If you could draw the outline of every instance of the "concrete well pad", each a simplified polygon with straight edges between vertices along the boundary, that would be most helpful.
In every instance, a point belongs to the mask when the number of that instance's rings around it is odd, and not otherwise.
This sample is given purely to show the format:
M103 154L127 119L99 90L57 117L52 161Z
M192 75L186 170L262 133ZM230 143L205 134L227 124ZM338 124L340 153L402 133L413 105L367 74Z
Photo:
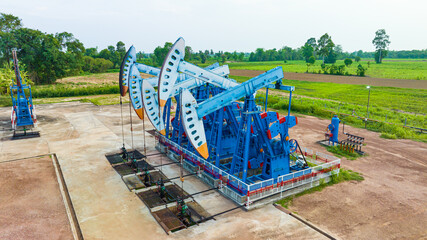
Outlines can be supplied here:
M248 212L239 209L216 217L214 221L210 221L167 235L151 214L149 210L134 192L130 192L120 177L105 158L105 154L120 150L122 146L122 130L120 114L120 105L100 106L85 103L72 102L36 106L39 119L39 130L41 134L40 138L17 140L12 143L6 142L1 143L2 152L0 156L1 160L30 156L37 154L56 153L65 179L81 230L85 239L243 239L247 240L256 239L325 239L322 235L293 218L270 205ZM124 114L125 144L128 149L137 149L143 154L144 138L147 149L147 156L151 153L156 153L154 137L143 133L143 122L133 113L133 147L130 131L129 115ZM197 195L193 198L211 215L236 207L236 205L216 191L210 191ZM187 176L184 182L184 190L190 194L209 189L207 185L195 176ZM180 175L180 166L173 164L161 168L166 177L172 178ZM153 165L159 164L160 156L165 164L168 160L166 156L154 155L147 158L147 162ZM0 117L4 118L10 116L10 108L0 108ZM146 120L145 125L146 130L151 128L150 123ZM180 179L171 180L181 186ZM21 151L8 150L10 147Z

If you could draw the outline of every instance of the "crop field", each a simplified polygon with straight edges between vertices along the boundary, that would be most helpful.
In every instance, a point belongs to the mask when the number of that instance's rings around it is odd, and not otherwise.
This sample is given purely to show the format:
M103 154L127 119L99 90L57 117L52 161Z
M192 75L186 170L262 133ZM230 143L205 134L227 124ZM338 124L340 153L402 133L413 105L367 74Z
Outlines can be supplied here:
M427 80L427 61L408 61L392 60L386 61L381 64L377 64L372 60L364 59L358 63L353 61L352 65L345 68L349 75L356 75L356 70L359 63L366 69L367 67L366 76L377 78L402 79ZM307 69L306 61L300 61L288 61L285 63L282 61L254 62L233 62L227 63L231 69L238 69L257 70L266 71L281 65L285 72L305 73ZM322 62L321 60L317 60L314 65L309 67L308 72L311 73L317 73L321 72L321 66ZM344 65L344 60L337 60L336 65Z

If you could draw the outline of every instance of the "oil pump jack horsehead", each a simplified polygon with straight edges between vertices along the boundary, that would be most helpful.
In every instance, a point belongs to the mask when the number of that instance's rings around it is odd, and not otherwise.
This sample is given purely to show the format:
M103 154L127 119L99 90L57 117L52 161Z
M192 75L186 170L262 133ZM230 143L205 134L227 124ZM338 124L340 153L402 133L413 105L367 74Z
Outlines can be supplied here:
M166 134L165 127L165 121L161 121L160 116L159 118L161 112L159 107L157 93L154 88L158 86L160 69L139 63L136 62L136 52L135 47L131 46L124 58L121 66L119 80L121 96L125 96L129 88L129 96L133 107L136 113L142 121L144 117L143 110L144 108L149 120L155 128L158 131L164 135ZM179 93L181 88L192 89L201 86L206 83L195 78L189 77L183 74L179 74L178 79L178 84L173 90L171 97L176 97ZM224 76L229 74L228 66L220 66L217 62L205 68L219 75ZM141 73L144 73L154 75L154 77L142 79Z

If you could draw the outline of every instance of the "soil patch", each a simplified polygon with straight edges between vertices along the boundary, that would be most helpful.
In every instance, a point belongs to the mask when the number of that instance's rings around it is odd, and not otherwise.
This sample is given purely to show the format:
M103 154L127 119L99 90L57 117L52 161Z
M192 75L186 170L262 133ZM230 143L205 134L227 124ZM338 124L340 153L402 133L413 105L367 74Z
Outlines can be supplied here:
M316 82L325 82L345 84L366 85L374 86L393 87L401 88L422 89L427 89L427 81L419 80L397 79L392 79L374 78L368 77L346 76L328 75L322 74L302 73L284 72L284 79L295 80L307 81ZM264 72L264 71L255 70L235 69L230 69L230 75L254 77Z
M0 235L0 239L74 239L70 226L63 200L59 189L59 185L52 160L49 156L38 158L32 158L21 160L0 163Z
M361 182L345 182L327 188L322 191L302 196L295 199L290 209L312 222L333 233L345 239L424 239L427 235L427 157L427 144L408 140L392 140L380 138L378 133L346 126L344 130L352 134L364 137L367 145L362 148L369 155L353 161L342 159L341 167L362 173L365 179ZM298 140L302 148L307 147L319 152L330 154L321 146L315 142L323 139L325 128L331 122L313 117L300 117L297 126L291 129L290 135ZM339 139L345 139L341 126Z

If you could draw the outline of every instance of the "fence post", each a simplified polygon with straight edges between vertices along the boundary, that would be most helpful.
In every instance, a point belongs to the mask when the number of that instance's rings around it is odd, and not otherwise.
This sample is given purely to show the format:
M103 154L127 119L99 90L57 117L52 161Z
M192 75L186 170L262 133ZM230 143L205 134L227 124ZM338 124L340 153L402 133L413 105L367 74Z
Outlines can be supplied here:
M407 118L405 118L405 127L407 124Z
M388 114L386 114L385 118L385 122L387 122L387 118Z

